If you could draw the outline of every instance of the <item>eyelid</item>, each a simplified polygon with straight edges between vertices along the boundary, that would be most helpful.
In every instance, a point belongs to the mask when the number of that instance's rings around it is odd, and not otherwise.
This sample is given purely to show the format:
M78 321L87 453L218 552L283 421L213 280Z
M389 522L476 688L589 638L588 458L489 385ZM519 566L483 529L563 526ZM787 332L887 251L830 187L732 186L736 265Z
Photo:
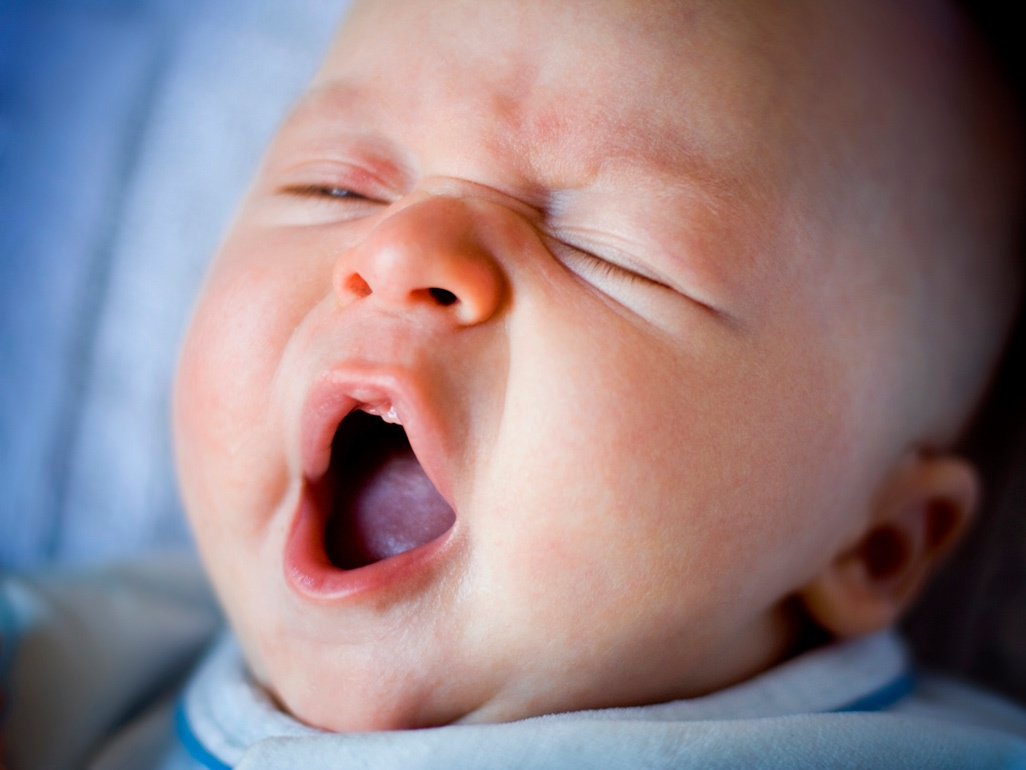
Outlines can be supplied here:
M321 161L319 162L298 164L281 172L275 191L280 194L340 200L358 200L387 204L398 198L402 193L379 176L361 165L345 162ZM337 192L347 193L340 196Z
M578 256L590 263L603 274L624 280L633 283L645 283L666 287L663 283L652 279L647 276L629 269L619 264L600 257L587 251L577 249Z
M342 186L311 183L309 184L287 185L279 188L278 193L302 197L336 200L347 200L378 203L387 203Z
M567 270L583 281L592 285L598 290L613 297L615 301L628 306L652 320L642 308L651 308L650 301L670 301L672 305L662 304L661 307L697 307L734 327L741 327L741 321L731 312L667 281L602 256L561 239L549 236L546 240L557 259ZM676 299L687 300L682 303L674 301Z
M573 252L573 258L586 260L595 268L607 275L634 283L643 283L669 290L676 291L674 287L654 274L635 267L631 261L617 252L616 256L611 255L612 248L603 248L600 253L582 244L571 242L563 238L552 237L551 242L558 247L554 251L568 250Z

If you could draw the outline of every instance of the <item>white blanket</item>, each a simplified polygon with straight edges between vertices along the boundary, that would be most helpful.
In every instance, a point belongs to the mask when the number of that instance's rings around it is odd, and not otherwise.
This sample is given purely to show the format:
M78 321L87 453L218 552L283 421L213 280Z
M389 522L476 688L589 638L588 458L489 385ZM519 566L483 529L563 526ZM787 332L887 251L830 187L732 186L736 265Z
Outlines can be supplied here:
M219 616L195 564L166 560L81 573L55 573L0 579L0 632L9 643L0 660L0 681L9 700L5 721L11 770L34 768L112 770L278 769L347 768L446 768L735 768L1026 767L1026 712L1000 699L945 679L910 672L903 645L889 633L815 650L743 683L705 697L652 706L546 716L503 725L463 726L367 734L328 734L303 725L277 709L267 694L250 678L233 637L222 636L197 669L195 660L220 627Z

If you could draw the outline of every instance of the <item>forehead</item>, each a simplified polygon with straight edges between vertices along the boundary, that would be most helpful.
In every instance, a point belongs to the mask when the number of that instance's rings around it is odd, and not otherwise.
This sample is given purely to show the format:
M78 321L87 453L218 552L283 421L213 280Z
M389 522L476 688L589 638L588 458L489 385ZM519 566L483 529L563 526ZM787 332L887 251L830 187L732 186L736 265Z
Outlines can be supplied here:
M777 64L765 53L767 33L754 13L725 12L725 4L599 0L560 2L466 3L455 0L427 3L410 0L359 3L317 78L310 103L328 110L350 110L383 123L403 123L427 135L445 131L464 140L458 151L469 164L476 150L517 160L527 173L562 176L561 185L582 185L611 163L648 161L673 175L724 181L748 175L756 145L765 145L780 112Z

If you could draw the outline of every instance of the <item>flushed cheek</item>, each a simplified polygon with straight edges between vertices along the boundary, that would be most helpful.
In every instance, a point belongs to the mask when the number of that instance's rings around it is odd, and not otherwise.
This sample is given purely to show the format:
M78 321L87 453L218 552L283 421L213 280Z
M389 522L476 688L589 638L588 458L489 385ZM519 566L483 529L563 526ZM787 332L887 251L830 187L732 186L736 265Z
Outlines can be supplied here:
M681 524L675 513L691 504L702 505L700 488L685 486L686 468L697 460L680 451L694 431L674 389L681 382L664 349L651 354L663 360L656 368L642 352L652 344L628 334L622 345L614 341L625 337L614 323L593 340L579 337L560 339L559 329L568 327L552 324L548 334L537 338L535 348L542 348L534 362L514 358L507 409L518 418L506 421L490 482L493 500L480 507L493 513L487 531L496 530L485 544L496 551L489 556L494 571L508 570L512 583L526 586L525 606L540 598L533 593L558 595L557 584L566 595L599 597L626 581L645 582L653 549L665 548L670 529ZM677 564L682 545L676 544ZM703 514L694 510L692 522Z
M218 267L211 273L184 344L176 381L175 414L177 454L189 513L216 511L221 514L247 508L255 512L267 507L267 502L281 499L285 471L281 456L280 428L270 402L271 386L283 347L294 325L294 312L281 288L287 285L279 275L259 267L230 270Z
M679 602L698 615L726 597L756 607L784 589L791 572L774 564L775 573L759 585L738 586L737 569L800 531L803 520L792 512L814 511L819 500L792 492L814 487L823 473L824 435L814 429L817 401L794 386L787 360L717 329L695 328L692 342L673 350L616 319L601 315L586 324L546 323L549 333L535 337L536 359L515 359L508 406L519 414L505 433L501 466L494 474L495 489L504 489L502 480L533 479L527 490L512 486L496 496L505 511L494 526L509 522L508 532L493 534L495 572L506 571L513 586L524 586L521 611L543 623L549 596L581 596L578 605L560 612L578 612L589 624L615 605L588 602L586 597L633 597L618 610L629 611L642 597L662 607L661 586L677 585ZM502 550L501 544L519 541L519 548ZM579 306L576 317L589 317Z

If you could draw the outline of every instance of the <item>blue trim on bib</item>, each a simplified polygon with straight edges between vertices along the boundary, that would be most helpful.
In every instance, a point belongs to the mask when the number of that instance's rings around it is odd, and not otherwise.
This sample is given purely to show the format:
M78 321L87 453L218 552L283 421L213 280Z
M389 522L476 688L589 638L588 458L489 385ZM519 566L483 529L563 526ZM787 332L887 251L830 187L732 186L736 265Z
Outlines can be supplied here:
M206 748L195 735L192 730L185 712L184 702L180 701L177 706L175 716L175 722L176 732L180 741L191 757L210 770L231 770L231 767L222 761L210 752Z
M884 710L909 695L915 687L916 679L913 673L905 672L879 689L859 698L845 706L833 709L831 713L870 712ZM175 722L178 738L191 757L210 770L231 770L230 766L211 753L200 741L193 732L188 722L183 701L180 701L176 709Z
M906 672L880 689L860 698L845 706L835 709L834 713L880 711L893 705L911 693L915 685L915 678L913 674Z

